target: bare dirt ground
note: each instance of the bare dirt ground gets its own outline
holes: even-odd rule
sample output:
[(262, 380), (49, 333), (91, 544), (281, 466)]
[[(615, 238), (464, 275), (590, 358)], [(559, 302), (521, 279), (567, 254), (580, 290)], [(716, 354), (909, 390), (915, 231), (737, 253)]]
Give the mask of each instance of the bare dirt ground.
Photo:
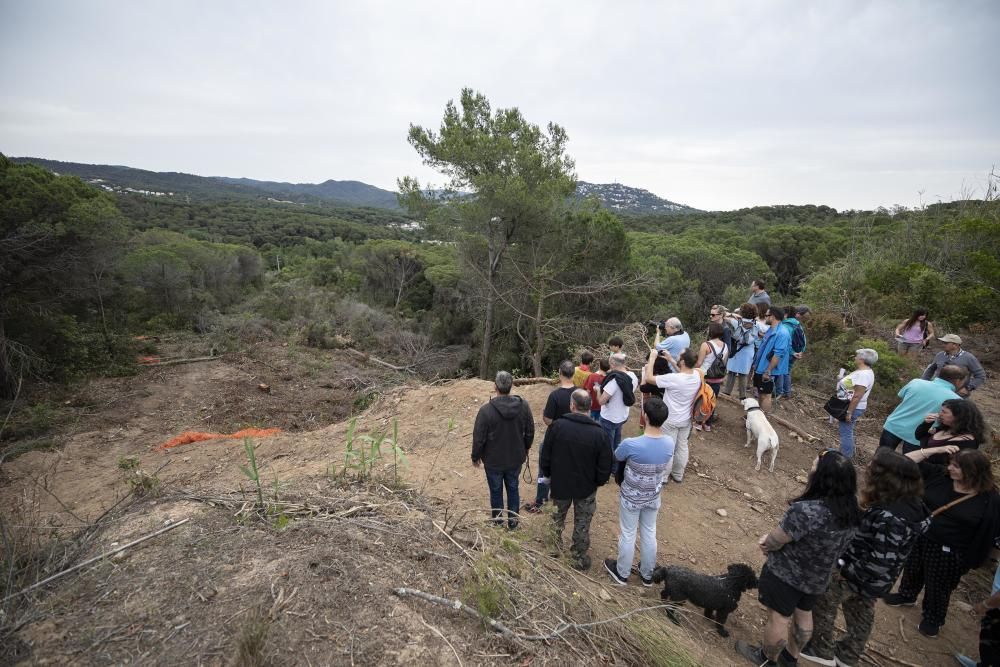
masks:
[[(260, 356), (145, 370), (137, 377), (101, 381), (88, 390), (88, 416), (60, 437), (60, 449), (26, 453), (0, 468), (0, 506), (31, 508), (41, 525), (57, 534), (94, 520), (128, 492), (117, 460), (135, 455), (145, 471), (158, 471), (162, 496), (124, 504), (104, 525), (85, 555), (92, 556), (186, 517), (190, 523), (35, 592), (28, 619), (0, 655), (0, 664), (23, 659), (32, 664), (240, 664), (239, 648), (264, 627), (266, 657), (276, 664), (604, 664), (642, 664), (625, 649), (617, 651), (604, 639), (571, 632), (565, 638), (527, 644), (498, 639), (472, 618), (391, 594), (391, 587), (408, 586), (451, 598), (468, 595), (468, 581), (481, 573), (482, 555), (499, 544), (510, 554), (489, 552), (493, 563), (525, 563), (523, 572), (503, 573), (516, 586), (534, 587), (543, 615), (580, 619), (576, 600), (598, 601), (614, 611), (658, 604), (658, 591), (633, 584), (623, 590), (609, 585), (599, 563), (615, 551), (617, 540), (617, 487), (602, 487), (591, 533), (594, 568), (579, 576), (543, 554), (548, 515), (530, 516), (510, 539), (482, 527), (489, 501), (482, 471), (471, 467), (468, 454), (475, 412), (491, 396), (491, 383), (475, 380), (398, 387), (384, 392), (357, 419), (357, 433), (388, 432), (398, 423), (399, 443), (406, 456), (406, 492), (374, 484), (352, 485), (333, 478), (343, 467), (346, 433), (356, 397), (384, 380), (360, 363), (336, 357), (335, 372), (319, 367), (310, 376), (277, 355), (263, 363)], [(775, 473), (755, 473), (739, 409), (723, 401), (716, 430), (692, 435), (689, 470), (683, 484), (666, 485), (658, 530), (658, 563), (681, 563), (704, 572), (721, 573), (731, 561), (763, 565), (756, 539), (776, 524), (819, 450), (836, 442), (836, 431), (821, 419), (819, 405), (806, 399), (789, 404), (780, 413), (823, 440), (806, 445), (778, 426), (782, 442)], [(965, 607), (984, 595), (993, 573), (969, 574), (953, 598), (947, 624), (936, 641), (918, 635), (919, 608), (895, 609), (880, 604), (866, 665), (948, 665), (955, 650), (975, 654), (978, 624)], [(241, 442), (208, 441), (157, 452), (155, 446), (184, 430), (228, 431), (247, 426), (286, 428), (286, 433), (257, 441), (257, 455), (267, 487), (313, 513), (289, 511), (289, 525), (275, 528), (276, 519), (248, 520), (239, 503), (253, 501), (240, 466), (247, 461)], [(668, 636), (689, 656), (660, 664), (740, 665), (731, 639), (758, 640), (766, 615), (752, 593), (728, 622), (733, 638), (722, 640), (702, 617), (689, 613), (680, 629), (657, 617), (653, 632)], [(540, 413), (551, 386), (540, 384), (515, 389), (534, 407), (538, 430), (529, 463), (533, 474), (544, 429)], [(514, 609), (503, 604), (501, 619), (520, 628), (552, 629), (528, 604)], [(881, 424), (869, 419), (859, 427), (861, 452), (874, 450)], [(521, 483), (522, 503), (534, 496), (533, 478), (526, 470)], [(989, 387), (976, 400), (996, 408), (997, 394)], [(638, 415), (632, 414), (625, 436), (638, 434)], [(272, 386), (270, 395), (255, 390), (261, 381)], [(639, 615), (623, 622), (640, 627)]]

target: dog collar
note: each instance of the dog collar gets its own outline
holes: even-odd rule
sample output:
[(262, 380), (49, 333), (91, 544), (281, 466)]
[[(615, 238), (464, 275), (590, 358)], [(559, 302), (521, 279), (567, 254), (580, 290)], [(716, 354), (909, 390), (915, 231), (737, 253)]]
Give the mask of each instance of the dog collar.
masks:
[(748, 413), (754, 411), (759, 411), (763, 410), (758, 406), (756, 406), (746, 409), (745, 412)]

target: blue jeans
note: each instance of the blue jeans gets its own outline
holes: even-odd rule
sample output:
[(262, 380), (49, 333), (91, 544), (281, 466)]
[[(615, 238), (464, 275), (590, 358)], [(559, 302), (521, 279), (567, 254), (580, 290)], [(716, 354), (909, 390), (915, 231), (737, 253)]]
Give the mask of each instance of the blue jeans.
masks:
[(838, 426), (840, 442), (840, 450), (843, 455), (849, 458), (853, 457), (855, 449), (854, 440), (854, 432), (857, 419), (864, 414), (864, 409), (855, 409), (852, 414), (852, 420), (850, 423), (843, 421), (838, 421)]
[[(601, 417), (600, 424), (604, 430), (612, 447), (613, 454), (621, 442), (622, 438), (622, 428), (624, 423), (615, 423)], [(618, 462), (613, 459), (612, 464), (612, 474), (616, 474), (617, 470)]]
[(791, 376), (790, 373), (785, 375), (773, 375), (772, 377), (774, 381), (774, 397), (789, 396), (791, 392)]
[(489, 488), (491, 512), (493, 521), (502, 524), (503, 504), (503, 492), (506, 488), (507, 497), (508, 523), (509, 528), (516, 528), (518, 521), (519, 497), (519, 477), (521, 466), (504, 470), (485, 468), (485, 472)]
[(591, 410), (590, 413), (590, 417), (595, 421), (599, 423), (600, 421), (600, 410)]
[(620, 535), (618, 546), (617, 571), (620, 576), (626, 578), (630, 575), (633, 562), (637, 532), (640, 540), (640, 575), (647, 579), (651, 578), (655, 564), (657, 547), (656, 536), (656, 524), (660, 501), (657, 500), (656, 506), (633, 510), (626, 507), (624, 503), (620, 501), (619, 513)]

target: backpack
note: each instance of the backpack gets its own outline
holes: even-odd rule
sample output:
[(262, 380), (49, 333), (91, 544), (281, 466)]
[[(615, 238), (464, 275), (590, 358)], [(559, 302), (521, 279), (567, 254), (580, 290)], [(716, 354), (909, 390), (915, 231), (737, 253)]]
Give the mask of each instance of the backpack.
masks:
[(697, 373), (703, 378), (698, 392), (695, 397), (692, 407), (692, 420), (698, 424), (703, 424), (714, 412), (716, 408), (717, 400), (716, 396), (710, 385), (704, 381), (704, 376), (699, 368)]
[(804, 352), (806, 346), (806, 339), (804, 331), (800, 323), (792, 329), (791, 336), (791, 348), (794, 353)]
[(731, 359), (737, 355), (741, 349), (748, 345), (752, 345), (752, 337), (750, 342), (744, 342), (748, 335), (753, 333), (755, 329), (745, 330), (738, 322), (734, 325), (730, 325), (728, 329), (730, 334), (729, 344), (728, 359)]
[(623, 372), (619, 371), (611, 371), (601, 383), (602, 390), (610, 381), (617, 381), (618, 386), (621, 391), (623, 402), (626, 407), (630, 407), (634, 405), (636, 401), (631, 378)]
[(714, 358), (707, 371), (705, 377), (709, 379), (717, 379), (725, 377), (727, 373), (727, 364), (728, 354), (722, 354), (727, 351), (725, 345), (721, 346), (719, 350), (715, 349), (711, 342), (707, 342), (713, 353)]

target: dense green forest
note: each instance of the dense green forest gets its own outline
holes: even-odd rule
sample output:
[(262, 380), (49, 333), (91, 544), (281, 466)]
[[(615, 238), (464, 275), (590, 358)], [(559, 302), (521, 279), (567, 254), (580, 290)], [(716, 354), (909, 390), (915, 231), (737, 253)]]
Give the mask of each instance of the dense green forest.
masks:
[(560, 127), (541, 129), (526, 122), (515, 109), (491, 110), (486, 100), (466, 90), (459, 108), (449, 104), (440, 132), (411, 127), (410, 141), (425, 162), (452, 176), (451, 192), (475, 192), (473, 197), (426, 192), (411, 178), (400, 181), (401, 199), (410, 211), (283, 204), (237, 198), (187, 201), (105, 192), (76, 178), (0, 157), (0, 391), (9, 398), (22, 380), (47, 379), (61, 381), (96, 373), (123, 372), (132, 366), (132, 337), (180, 329), (216, 334), (223, 348), (242, 345), (248, 332), (323, 347), (349, 344), (401, 360), (448, 346), (465, 346), (468, 372), (484, 374), (499, 367), (546, 373), (578, 343), (598, 343), (622, 324), (677, 315), (693, 330), (701, 330), (709, 304), (721, 302), (733, 309), (746, 297), (751, 279), (765, 279), (776, 301), (804, 303), (835, 315), (839, 325), (899, 320), (917, 306), (929, 307), (936, 322), (954, 328), (994, 325), (1000, 312), (1000, 202), (991, 199), (937, 204), (918, 210), (837, 211), (825, 206), (772, 206), (724, 212), (622, 217), (572, 196), (576, 181)]

